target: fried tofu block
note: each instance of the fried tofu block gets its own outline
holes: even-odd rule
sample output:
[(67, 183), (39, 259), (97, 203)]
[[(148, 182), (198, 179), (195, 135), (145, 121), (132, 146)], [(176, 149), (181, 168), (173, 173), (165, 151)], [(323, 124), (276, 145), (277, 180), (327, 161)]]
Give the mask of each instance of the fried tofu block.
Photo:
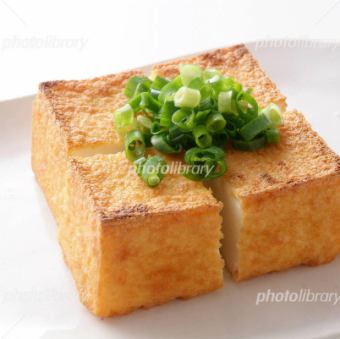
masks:
[(177, 59), (154, 66), (152, 70), (152, 76), (159, 75), (167, 77), (175, 77), (179, 72), (179, 66), (182, 64), (195, 64), (199, 65), (203, 68), (214, 68), (218, 69), (225, 75), (233, 77), (239, 82), (247, 88), (254, 88), (253, 94), (262, 108), (270, 103), (275, 103), (284, 111), (286, 107), (285, 96), (282, 95), (272, 80), (268, 76), (251, 53), (244, 44), (233, 46), (216, 50), (191, 57)]
[(224, 264), (219, 251), (221, 235), (221, 204), (216, 201), (209, 190), (199, 183), (190, 181), (178, 174), (168, 174), (157, 188), (149, 188), (137, 175), (134, 169), (123, 153), (117, 153), (112, 155), (97, 155), (90, 157), (78, 157), (71, 161), (71, 174), (69, 178), (69, 223), (59, 226), (59, 238), (66, 261), (74, 276), (82, 301), (94, 314), (103, 317), (127, 313), (139, 307), (148, 307), (166, 302), (175, 298), (188, 298), (217, 289), (223, 285), (223, 268)]
[(221, 235), (221, 205), (201, 183), (193, 183), (179, 175), (168, 175), (159, 188), (151, 189), (137, 176), (124, 154), (104, 155), (94, 155), (98, 153), (114, 153), (121, 149), (121, 142), (114, 128), (112, 112), (126, 101), (122, 92), (126, 80), (131, 76), (142, 72), (134, 71), (90, 80), (74, 81), (56, 81), (42, 84), (33, 108), (32, 163), (33, 170), (58, 224), (58, 234), (65, 260), (73, 273), (82, 302), (95, 314), (102, 317), (127, 313), (137, 308), (160, 304), (175, 298), (187, 298), (219, 288), (223, 283), (223, 261), (219, 251)]
[(273, 271), (281, 271), (297, 265), (317, 265), (331, 261), (340, 251), (340, 159), (311, 128), (301, 113), (295, 111), (284, 114), (285, 123), (281, 128), (281, 142), (255, 152), (242, 152), (231, 149), (226, 153), (229, 169), (224, 178), (220, 179), (213, 184), (215, 196), (224, 203), (223, 217), (224, 221), (223, 231), (224, 235), (223, 253), (227, 266), (235, 280), (239, 281)]
[(99, 153), (107, 153), (116, 152), (122, 149), (122, 143), (113, 125), (112, 113), (126, 101), (123, 92), (124, 84), (131, 75), (143, 74), (137, 70), (114, 75), (106, 76), (89, 80), (73, 81), (54, 81), (41, 84), (33, 106), (32, 129), (32, 167), (38, 181), (44, 192), (49, 205), (58, 224), (65, 222), (67, 203), (67, 178), (68, 158), (73, 155), (89, 155)]

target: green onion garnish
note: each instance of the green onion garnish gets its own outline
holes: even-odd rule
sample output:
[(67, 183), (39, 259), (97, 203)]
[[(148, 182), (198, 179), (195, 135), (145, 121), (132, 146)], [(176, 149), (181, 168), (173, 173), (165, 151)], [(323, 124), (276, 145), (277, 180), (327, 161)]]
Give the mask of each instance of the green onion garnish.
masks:
[(266, 116), (271, 123), (272, 127), (275, 127), (280, 125), (284, 122), (283, 121), (281, 113), (281, 109), (276, 104), (272, 103), (266, 107), (266, 108), (261, 111), (262, 114)]
[(134, 112), (132, 108), (129, 104), (127, 104), (122, 107), (116, 110), (114, 114), (115, 126), (118, 132), (121, 136), (123, 136), (130, 130), (135, 127), (136, 123)]
[(201, 94), (199, 90), (190, 88), (183, 86), (176, 93), (174, 97), (175, 106), (178, 107), (182, 107), (193, 108), (199, 105), (201, 98)]
[(183, 174), (188, 178), (196, 181), (213, 179), (222, 176), (225, 172), (227, 167), (224, 158), (224, 151), (217, 147), (213, 146), (205, 149), (197, 148), (192, 148), (185, 153), (184, 161), (190, 166), (190, 170)]
[(241, 128), (239, 132), (243, 139), (247, 141), (251, 141), (253, 139), (260, 133), (264, 131), (270, 127), (271, 123), (265, 115), (259, 115), (254, 119), (250, 121)]
[(127, 104), (120, 108), (114, 113), (115, 125), (120, 135), (125, 138), (125, 152), (128, 159), (134, 162), (138, 175), (151, 187), (155, 187), (160, 183), (164, 176), (165, 161), (159, 156), (145, 157), (146, 147), (152, 147), (163, 154), (177, 154), (185, 151), (184, 160), (188, 167), (183, 175), (192, 180), (206, 180), (216, 178), (224, 174), (227, 168), (224, 155), (228, 140), (235, 149), (246, 151), (254, 151), (267, 145), (278, 143), (280, 139), (278, 127), (282, 122), (282, 115), (279, 107), (273, 103), (265, 107), (259, 107), (250, 89), (244, 89), (242, 85), (230, 77), (222, 75), (219, 70), (213, 69), (202, 70), (198, 65), (181, 65), (180, 74), (171, 80), (157, 75), (153, 81), (144, 76), (133, 76), (126, 83), (124, 92), (128, 99)]
[(218, 96), (218, 111), (222, 113), (232, 112), (232, 97), (233, 93), (232, 90), (231, 90), (224, 92), (220, 92)]
[(200, 126), (196, 126), (193, 130), (193, 135), (197, 146), (201, 148), (206, 148), (212, 145), (212, 137), (205, 126), (203, 125), (198, 125)]
[(146, 146), (145, 143), (144, 138), (142, 134), (139, 130), (133, 130), (129, 132), (128, 132), (125, 137), (125, 150), (126, 156), (129, 160), (133, 161), (143, 156), (145, 151)]
[(202, 71), (200, 67), (196, 65), (192, 65), (189, 64), (185, 65), (181, 65), (180, 69), (180, 73), (183, 85), (186, 86), (187, 86), (195, 79), (200, 79), (202, 74)]
[(222, 131), (226, 125), (226, 121), (222, 115), (223, 114), (215, 113), (209, 116), (206, 122), (206, 126), (209, 132), (214, 133), (216, 133)]
[(181, 146), (182, 145), (178, 144), (174, 146), (170, 145), (169, 141), (166, 135), (158, 134), (160, 135), (153, 135), (151, 138), (151, 143), (154, 147), (154, 148), (163, 153), (168, 154), (175, 153), (179, 153), (181, 150)]
[(136, 96), (136, 94), (148, 91), (149, 90), (152, 83), (152, 81), (146, 77), (144, 76), (133, 76), (127, 82), (126, 81), (124, 94), (129, 98)]
[(152, 156), (147, 159), (143, 158), (134, 162), (137, 174), (141, 176), (145, 183), (150, 187), (155, 187), (161, 182), (164, 177), (165, 173), (167, 169), (167, 165), (165, 161), (161, 157), (157, 156)]
[(280, 135), (278, 130), (274, 128), (272, 128), (265, 131), (265, 133), (266, 139), (268, 144), (278, 143), (280, 140)]
[(194, 126), (194, 123), (195, 115), (190, 109), (184, 110), (186, 109), (180, 109), (175, 112), (172, 116), (172, 123), (180, 128), (182, 131), (187, 132), (192, 130)]

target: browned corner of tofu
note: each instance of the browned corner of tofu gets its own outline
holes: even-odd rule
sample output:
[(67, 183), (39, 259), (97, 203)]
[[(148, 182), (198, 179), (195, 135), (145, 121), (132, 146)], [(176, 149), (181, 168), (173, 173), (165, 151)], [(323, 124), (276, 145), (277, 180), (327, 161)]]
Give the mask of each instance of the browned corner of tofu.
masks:
[(244, 154), (234, 151), (230, 154), (231, 169), (229, 174), (229, 181), (237, 194), (242, 208), (243, 219), (239, 237), (239, 261), (233, 273), (234, 280), (239, 281), (262, 274), (275, 271), (281, 271), (301, 264), (310, 265), (317, 265), (331, 261), (340, 251), (340, 173), (339, 169), (340, 159), (338, 155), (330, 149), (321, 137), (314, 131), (301, 113), (294, 111), (284, 114), (285, 123), (281, 128), (282, 140), (280, 144), (259, 151), (255, 154)]
[(180, 58), (156, 65), (152, 68), (152, 75), (158, 74), (162, 76), (173, 77), (179, 73), (179, 65), (191, 63), (199, 65), (203, 68), (214, 68), (218, 69), (225, 75), (233, 77), (243, 85), (254, 90), (253, 94), (260, 105), (265, 106), (271, 102), (279, 105), (282, 110), (286, 110), (286, 98), (279, 90), (275, 83), (268, 76), (254, 56), (244, 44), (239, 44), (230, 47), (222, 48), (189, 57)]

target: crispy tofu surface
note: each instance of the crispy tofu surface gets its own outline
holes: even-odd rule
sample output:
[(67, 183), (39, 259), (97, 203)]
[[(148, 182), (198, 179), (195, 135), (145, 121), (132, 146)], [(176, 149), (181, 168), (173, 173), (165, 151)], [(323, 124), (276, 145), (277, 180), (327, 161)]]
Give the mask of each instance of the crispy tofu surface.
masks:
[(69, 224), (59, 226), (59, 237), (66, 260), (74, 275), (82, 301), (90, 308), (93, 313), (102, 317), (128, 313), (137, 308), (160, 304), (175, 298), (187, 298), (211, 291), (223, 285), (223, 264), (219, 251), (221, 235), (221, 204), (216, 201), (209, 190), (199, 183), (190, 181), (179, 175), (168, 175), (157, 189), (148, 188), (137, 175), (122, 152), (112, 155), (100, 155), (72, 160), (71, 167), (72, 174), (69, 178)]
[(46, 102), (50, 107), (50, 109), (65, 138), (67, 149), (70, 154), (78, 154), (85, 156), (100, 153), (113, 153), (121, 150), (122, 146), (120, 138), (114, 126), (113, 117), (113, 112), (127, 101), (123, 91), (125, 83), (132, 75), (141, 75), (142, 71), (136, 70), (127, 72), (90, 79), (86, 80), (56, 81), (47, 82), (40, 85), (40, 99)]
[(223, 261), (219, 252), (221, 236), (221, 206), (203, 184), (192, 182), (179, 175), (168, 175), (159, 187), (151, 189), (138, 177), (123, 153), (115, 153), (121, 149), (121, 142), (114, 128), (112, 112), (125, 102), (122, 91), (125, 82), (130, 76), (141, 72), (133, 71), (128, 73), (81, 81), (59, 81), (42, 84), (33, 107), (32, 164), (33, 170), (58, 224), (58, 233), (65, 260), (71, 271), (78, 287), (81, 300), (95, 315), (103, 317), (128, 313), (138, 308), (161, 304), (176, 298), (188, 298), (220, 288), (223, 284)]
[(294, 111), (284, 114), (284, 124), (281, 128), (281, 143), (253, 152), (242, 152), (231, 149), (226, 153), (229, 169), (225, 176), (213, 184), (216, 195), (225, 203), (224, 218), (224, 256), (229, 269), (236, 280), (241, 280), (264, 273), (283, 270), (296, 265), (305, 264), (311, 265), (324, 263), (333, 259), (340, 251), (340, 159), (312, 129), (301, 113)]
[(181, 58), (157, 65), (153, 66), (152, 73), (153, 77), (157, 74), (167, 77), (174, 77), (179, 74), (179, 66), (182, 64), (195, 64), (199, 65), (203, 68), (215, 68), (219, 70), (225, 75), (233, 77), (243, 85), (248, 88), (253, 88), (253, 94), (260, 106), (265, 106), (270, 103), (275, 103), (280, 106), (283, 111), (286, 107), (285, 96), (281, 94), (279, 90), (275, 84), (261, 67), (257, 61), (244, 44), (240, 44), (231, 47), (223, 48), (201, 54), (191, 57)]

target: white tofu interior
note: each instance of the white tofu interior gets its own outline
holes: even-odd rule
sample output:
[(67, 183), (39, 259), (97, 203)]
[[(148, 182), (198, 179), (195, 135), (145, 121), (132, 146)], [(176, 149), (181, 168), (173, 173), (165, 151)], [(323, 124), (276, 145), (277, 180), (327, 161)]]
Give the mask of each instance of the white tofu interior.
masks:
[(243, 218), (241, 205), (239, 199), (237, 198), (229, 184), (222, 178), (215, 180), (210, 183), (210, 186), (213, 191), (215, 198), (222, 202), (224, 205), (222, 212), (223, 221), (222, 228), (224, 236), (222, 244), (222, 253), (229, 271), (233, 272), (237, 270), (239, 258), (239, 251), (238, 247), (241, 227)]
[(73, 156), (86, 157), (93, 156), (99, 154), (112, 154), (120, 152), (124, 150), (124, 147), (122, 143), (120, 144), (106, 144), (101, 144), (87, 145), (83, 146), (74, 148), (70, 150), (70, 155)]

